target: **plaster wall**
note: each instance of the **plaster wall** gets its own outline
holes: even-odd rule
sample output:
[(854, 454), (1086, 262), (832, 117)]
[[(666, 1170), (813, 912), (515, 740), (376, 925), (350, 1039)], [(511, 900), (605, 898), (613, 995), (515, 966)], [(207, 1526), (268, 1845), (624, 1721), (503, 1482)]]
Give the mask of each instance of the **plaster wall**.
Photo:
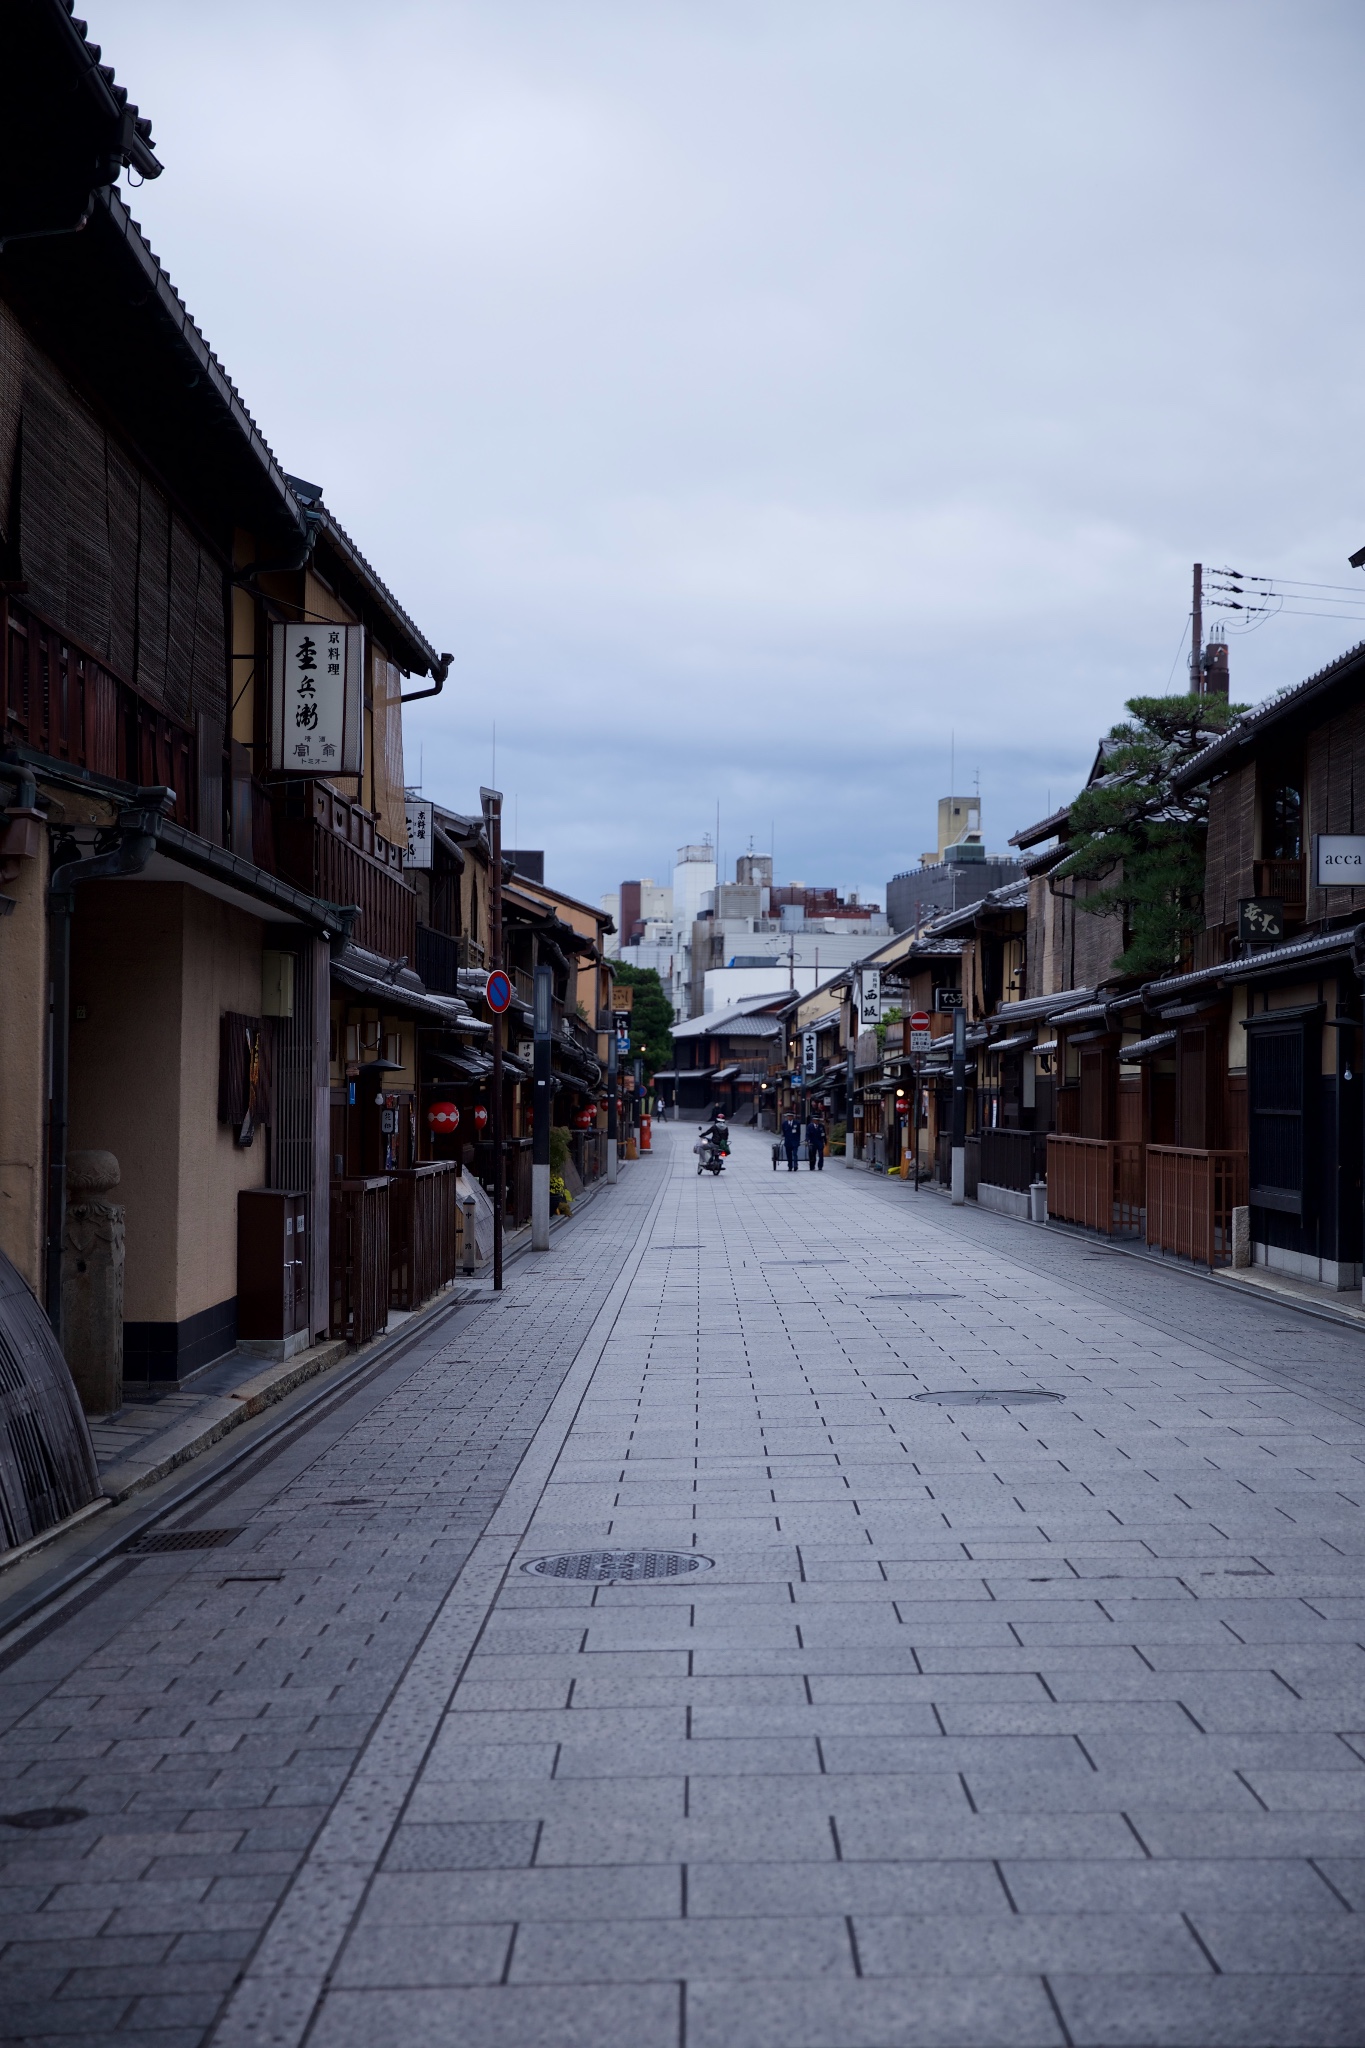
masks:
[(48, 835), (43, 832), (37, 859), (23, 861), (17, 879), (3, 888), (16, 902), (15, 910), (0, 920), (0, 1247), (36, 1295), (42, 1296), (44, 1149), (47, 1089), (45, 1063), (48, 1003), (48, 963), (46, 901), (49, 853)]
[(71, 1147), (110, 1150), (120, 1162), (127, 1245), (124, 1312), (127, 1322), (177, 1323), (236, 1296), (236, 1194), (266, 1184), (267, 1148), (263, 1132), (249, 1151), (239, 1151), (217, 1119), (218, 1026), (222, 1010), (260, 1012), (262, 931), (260, 922), (189, 886), (160, 882), (113, 881), (88, 884), (78, 896), (72, 948)]

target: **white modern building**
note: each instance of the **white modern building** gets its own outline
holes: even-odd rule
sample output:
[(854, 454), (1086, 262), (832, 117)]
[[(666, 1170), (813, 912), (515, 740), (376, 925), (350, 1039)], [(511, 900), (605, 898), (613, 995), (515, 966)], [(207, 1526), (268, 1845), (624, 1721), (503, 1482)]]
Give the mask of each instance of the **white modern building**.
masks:
[(701, 844), (680, 846), (673, 874), (672, 901), (672, 935), (673, 969), (669, 994), (677, 1021), (685, 1021), (690, 1015), (691, 954), (693, 926), (703, 908), (703, 899), (716, 888), (717, 872), (714, 846), (707, 837)]

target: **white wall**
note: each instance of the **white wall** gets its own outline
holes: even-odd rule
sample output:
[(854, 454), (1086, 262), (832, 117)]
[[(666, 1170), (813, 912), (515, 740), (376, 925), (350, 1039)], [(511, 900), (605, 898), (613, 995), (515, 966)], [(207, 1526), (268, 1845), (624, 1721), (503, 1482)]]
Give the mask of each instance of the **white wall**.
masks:
[(784, 964), (770, 968), (724, 968), (708, 970), (704, 977), (704, 1014), (722, 1009), (751, 997), (784, 993), (793, 988), (802, 993), (810, 993), (818, 984), (816, 968), (799, 965), (792, 971)]

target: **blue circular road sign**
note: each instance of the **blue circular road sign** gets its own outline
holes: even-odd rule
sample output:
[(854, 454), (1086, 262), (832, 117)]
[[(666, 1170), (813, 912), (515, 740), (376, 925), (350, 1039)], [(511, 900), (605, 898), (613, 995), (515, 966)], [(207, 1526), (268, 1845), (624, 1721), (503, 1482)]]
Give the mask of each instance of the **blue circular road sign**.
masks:
[(513, 988), (509, 977), (503, 970), (495, 970), (488, 975), (485, 997), (488, 1008), (496, 1014), (502, 1014), (509, 1008), (513, 997)]

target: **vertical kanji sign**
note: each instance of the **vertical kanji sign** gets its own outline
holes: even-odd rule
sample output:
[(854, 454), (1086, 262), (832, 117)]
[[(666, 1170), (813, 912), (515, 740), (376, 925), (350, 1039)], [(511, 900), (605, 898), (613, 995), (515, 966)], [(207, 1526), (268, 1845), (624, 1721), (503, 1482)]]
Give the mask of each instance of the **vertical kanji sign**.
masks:
[(364, 627), (326, 622), (275, 624), (272, 628), (272, 767), (280, 772), (310, 775), (360, 776), (363, 764), (363, 725)]
[(429, 869), (433, 866), (434, 808), (431, 800), (407, 797), (405, 806), (408, 844), (405, 867), (413, 869)]

